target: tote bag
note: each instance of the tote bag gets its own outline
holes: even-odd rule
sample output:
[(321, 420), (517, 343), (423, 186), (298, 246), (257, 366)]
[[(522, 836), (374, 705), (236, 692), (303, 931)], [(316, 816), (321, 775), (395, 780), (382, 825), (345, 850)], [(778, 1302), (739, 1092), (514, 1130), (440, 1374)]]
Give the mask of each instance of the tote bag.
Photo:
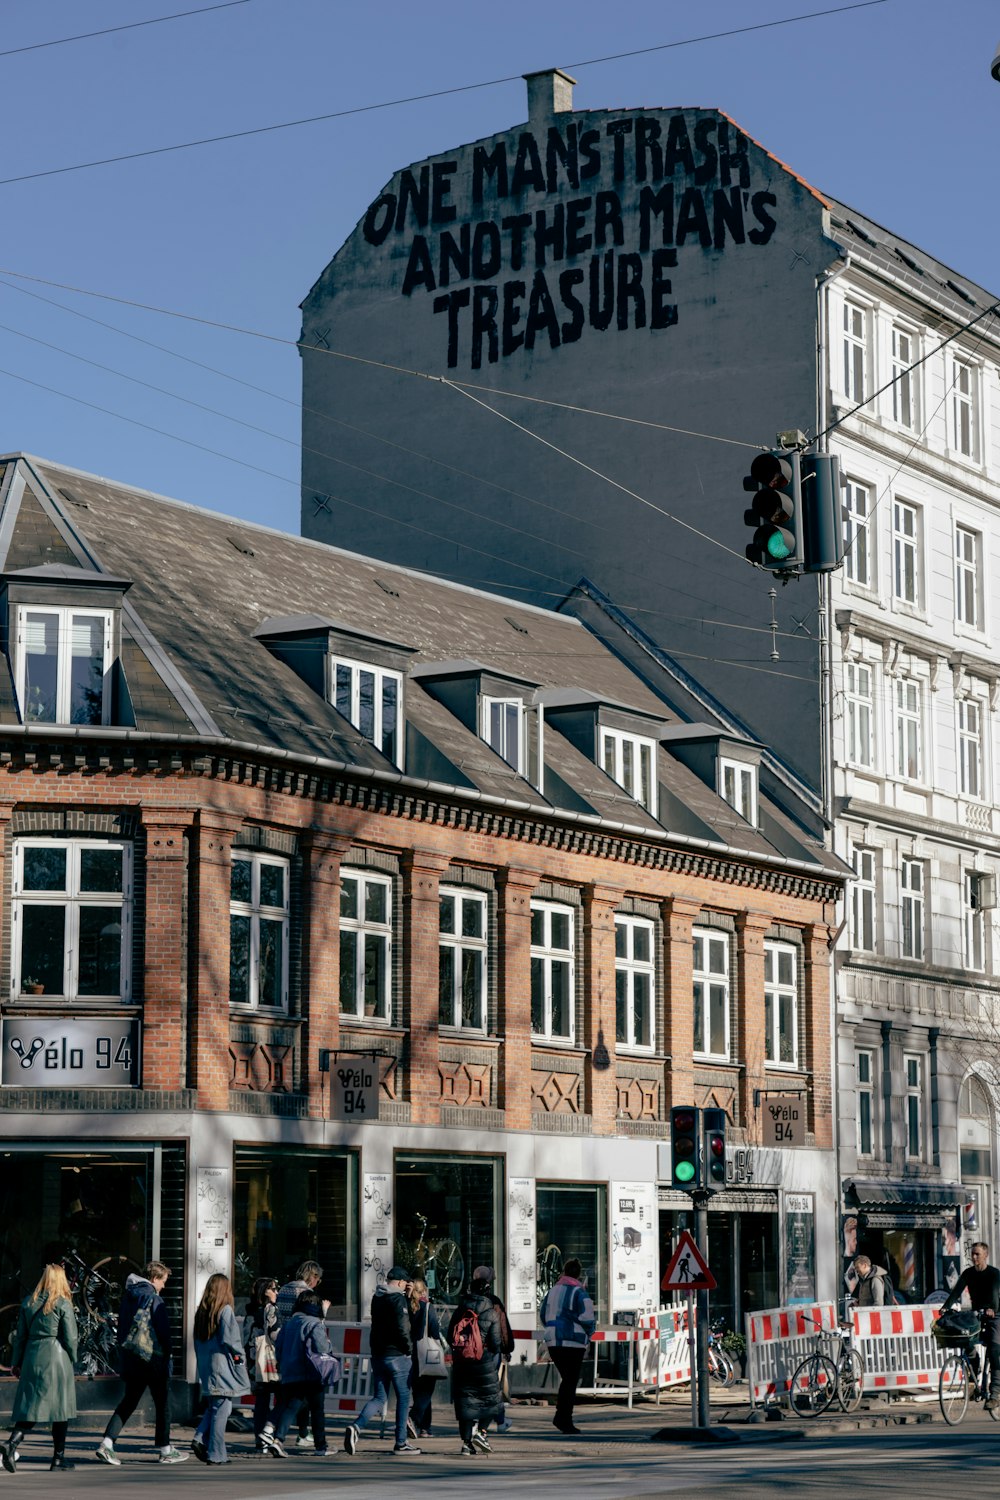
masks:
[(256, 1340), (255, 1363), (255, 1378), (258, 1383), (275, 1383), (280, 1379), (274, 1346), (266, 1334), (260, 1333)]
[(448, 1372), (445, 1359), (445, 1349), (441, 1341), (427, 1334), (417, 1340), (416, 1346), (418, 1378), (423, 1378), (435, 1380), (447, 1378)]

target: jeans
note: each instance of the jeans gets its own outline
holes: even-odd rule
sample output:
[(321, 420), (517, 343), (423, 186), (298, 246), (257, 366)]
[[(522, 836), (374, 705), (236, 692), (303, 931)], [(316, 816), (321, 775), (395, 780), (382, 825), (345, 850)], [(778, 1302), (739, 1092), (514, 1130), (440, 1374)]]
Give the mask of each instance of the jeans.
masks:
[(162, 1360), (140, 1361), (124, 1353), (122, 1360), (122, 1374), (125, 1386), (124, 1393), (107, 1425), (104, 1435), (113, 1443), (135, 1410), (147, 1387), (154, 1402), (155, 1414), (155, 1447), (164, 1448), (170, 1444), (170, 1427), (167, 1407), (168, 1391), (167, 1363)]
[(553, 1346), (550, 1351), (552, 1361), (561, 1377), (554, 1422), (557, 1427), (568, 1427), (572, 1425), (574, 1401), (577, 1387), (586, 1351), (583, 1346)]
[(381, 1414), (386, 1408), (390, 1386), (394, 1390), (396, 1399), (395, 1424), (395, 1443), (397, 1447), (404, 1445), (407, 1439), (407, 1430), (406, 1426), (410, 1403), (410, 1392), (409, 1383), (412, 1366), (411, 1356), (407, 1354), (395, 1356), (372, 1356), (373, 1394), (357, 1417), (355, 1425), (359, 1431), (364, 1429), (375, 1416)]
[(324, 1387), (317, 1381), (289, 1382), (281, 1387), (275, 1421), (274, 1435), (279, 1442), (283, 1441), (294, 1419), (304, 1403), (311, 1418), (316, 1451), (326, 1452), (324, 1400)]
[(232, 1400), (228, 1397), (208, 1397), (208, 1405), (197, 1427), (195, 1436), (206, 1444), (208, 1460), (213, 1463), (224, 1463), (229, 1461), (225, 1443), (225, 1431), (228, 1418), (232, 1410)]

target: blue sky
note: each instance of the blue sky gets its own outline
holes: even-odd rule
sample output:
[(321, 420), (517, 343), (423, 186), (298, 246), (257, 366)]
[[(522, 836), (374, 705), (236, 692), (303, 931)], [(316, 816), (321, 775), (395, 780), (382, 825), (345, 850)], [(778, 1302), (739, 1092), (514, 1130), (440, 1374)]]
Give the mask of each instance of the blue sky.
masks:
[[(577, 107), (718, 106), (803, 177), (1000, 294), (999, 89), (988, 69), (1000, 38), (997, 0), (896, 0), (784, 26), (583, 67), (590, 59), (820, 10), (836, 0), (720, 0), (700, 8), (676, 3), (507, 0), (493, 20), (487, 7), (442, 0), (416, 7), (411, 0), (248, 0), (244, 3), (154, 26), (0, 57), (0, 179), (128, 152), (560, 65), (575, 73)], [(298, 303), (395, 168), (525, 119), (524, 85), (519, 80), (324, 123), (120, 164), (3, 185), (0, 267), (294, 340), (298, 332)], [(283, 529), (298, 530), (299, 361), (296, 349), (0, 276), (0, 449), (26, 451)], [(196, 7), (200, 0), (5, 0), (0, 51)]]

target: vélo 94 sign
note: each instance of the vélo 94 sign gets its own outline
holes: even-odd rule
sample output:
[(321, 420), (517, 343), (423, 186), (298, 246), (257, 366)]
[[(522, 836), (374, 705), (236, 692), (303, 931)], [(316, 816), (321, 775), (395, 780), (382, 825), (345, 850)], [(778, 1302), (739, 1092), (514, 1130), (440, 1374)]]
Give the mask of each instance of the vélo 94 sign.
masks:
[(46, 1016), (4, 1017), (0, 1034), (0, 1081), (4, 1086), (35, 1087), (138, 1087), (141, 1079), (140, 1054), (141, 1031), (138, 1019), (70, 1019)]
[(333, 1060), (330, 1073), (331, 1085), (331, 1119), (348, 1122), (364, 1123), (378, 1115), (378, 1076), (376, 1059), (367, 1056), (341, 1054)]
[(763, 1127), (763, 1145), (788, 1149), (805, 1146), (805, 1121), (806, 1113), (804, 1101), (796, 1096), (774, 1096), (762, 1099)]

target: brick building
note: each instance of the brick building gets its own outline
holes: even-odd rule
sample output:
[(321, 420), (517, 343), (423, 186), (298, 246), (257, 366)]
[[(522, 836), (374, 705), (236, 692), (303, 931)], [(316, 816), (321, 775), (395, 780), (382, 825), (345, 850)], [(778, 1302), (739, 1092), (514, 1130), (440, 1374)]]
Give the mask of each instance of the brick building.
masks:
[[(562, 1253), (582, 1256), (602, 1319), (657, 1304), (660, 1244), (687, 1206), (662, 1188), (664, 1121), (671, 1101), (723, 1106), (737, 1147), (760, 1144), (762, 1093), (797, 1094), (808, 1119), (805, 1149), (755, 1152), (758, 1169), (713, 1204), (712, 1257), (730, 1315), (795, 1294), (831, 1293), (836, 1279), (829, 942), (843, 869), (758, 783), (760, 744), (715, 726), (685, 724), (579, 620), (244, 523), (23, 456), (5, 458), (0, 493), (0, 618), (6, 651), (0, 671), (0, 814), (3, 862), (0, 1243), (5, 1300), (19, 1296), (51, 1245), (75, 1246), (83, 1256), (165, 1257), (182, 1329), (211, 1270), (233, 1272), (241, 1295), (255, 1274), (283, 1274), (308, 1254), (321, 1259), (336, 1316), (356, 1317), (394, 1256), (423, 1272), (446, 1303), (474, 1264), (492, 1261), (517, 1326), (531, 1327), (536, 1296)], [(759, 815), (745, 820), (715, 790), (720, 765), (753, 794)], [(351, 1118), (340, 1072), (373, 1075), (365, 1116)]]

